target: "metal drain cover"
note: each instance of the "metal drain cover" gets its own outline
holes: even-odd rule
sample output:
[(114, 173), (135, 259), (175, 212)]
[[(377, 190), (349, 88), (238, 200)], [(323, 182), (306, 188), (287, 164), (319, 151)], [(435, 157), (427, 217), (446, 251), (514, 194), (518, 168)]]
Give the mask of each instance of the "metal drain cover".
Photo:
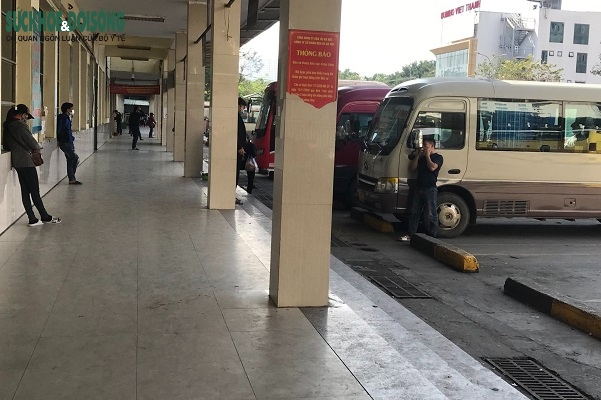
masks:
[(388, 293), (395, 298), (402, 299), (431, 299), (432, 297), (404, 279), (396, 275), (394, 276), (368, 276), (368, 278), (380, 286)]
[(560, 378), (532, 359), (528, 358), (484, 358), (484, 360), (490, 364), (536, 399), (543, 400), (588, 400), (591, 398), (579, 391), (567, 382)]

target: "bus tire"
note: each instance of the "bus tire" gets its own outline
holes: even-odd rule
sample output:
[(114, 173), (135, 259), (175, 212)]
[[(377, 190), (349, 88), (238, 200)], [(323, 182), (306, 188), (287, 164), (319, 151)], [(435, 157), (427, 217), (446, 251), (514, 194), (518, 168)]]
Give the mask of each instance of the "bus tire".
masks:
[(469, 223), (470, 217), (470, 213), (468, 205), (462, 197), (452, 192), (443, 192), (438, 194), (438, 205), (437, 212), (439, 220), (439, 227), (438, 236), (442, 238), (454, 238), (460, 236), (466, 229)]

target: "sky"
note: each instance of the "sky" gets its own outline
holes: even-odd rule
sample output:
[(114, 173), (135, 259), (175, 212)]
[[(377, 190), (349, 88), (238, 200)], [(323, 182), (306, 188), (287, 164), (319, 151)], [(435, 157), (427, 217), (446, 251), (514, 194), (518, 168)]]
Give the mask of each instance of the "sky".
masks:
[[(415, 61), (436, 59), (429, 50), (449, 41), (441, 37), (442, 25), (441, 12), (472, 2), (471, 0), (342, 0), (339, 64), (339, 70), (349, 69), (363, 76), (369, 76), (379, 73), (390, 74), (400, 70), (405, 65)], [(277, 71), (279, 22), (244, 46), (242, 50), (253, 50), (259, 53), (265, 65), (260, 75), (268, 75), (269, 79), (276, 80)], [(481, 10), (491, 11), (518, 12), (531, 9), (534, 4), (525, 0), (482, 0)], [(601, 11), (601, 0), (563, 0), (562, 9), (577, 11)]]

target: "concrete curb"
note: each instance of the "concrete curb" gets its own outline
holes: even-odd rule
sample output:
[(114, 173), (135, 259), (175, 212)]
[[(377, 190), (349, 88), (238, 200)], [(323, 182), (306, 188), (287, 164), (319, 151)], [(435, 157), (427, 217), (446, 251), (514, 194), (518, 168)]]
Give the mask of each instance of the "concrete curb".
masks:
[(535, 309), (553, 317), (600, 340), (601, 340), (601, 314), (584, 304), (557, 293), (554, 293), (538, 284), (527, 280), (514, 278), (508, 278), (504, 285), (504, 293), (517, 300)]
[(415, 248), (429, 255), (448, 266), (461, 272), (479, 272), (479, 265), (475, 256), (457, 247), (442, 241), (423, 234), (416, 234), (411, 237), (410, 245)]
[(384, 217), (378, 214), (373, 213), (367, 210), (360, 208), (356, 207), (351, 209), (351, 218), (363, 223), (378, 231), (382, 233), (394, 233), (394, 222), (388, 220)]

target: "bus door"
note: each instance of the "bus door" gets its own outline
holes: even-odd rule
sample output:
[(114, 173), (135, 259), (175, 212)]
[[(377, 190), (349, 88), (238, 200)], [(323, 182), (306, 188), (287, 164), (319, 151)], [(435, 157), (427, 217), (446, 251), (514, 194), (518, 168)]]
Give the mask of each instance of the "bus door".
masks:
[(274, 84), (270, 84), (265, 91), (265, 96), (260, 109), (254, 133), (254, 137), (253, 141), (256, 147), (257, 155), (256, 160), (259, 168), (259, 172), (265, 174), (273, 170), (274, 166), (275, 144), (275, 122), (276, 100), (276, 89)]
[(350, 166), (357, 166), (359, 153), (361, 149), (361, 144), (364, 140), (374, 115), (380, 102), (361, 102), (347, 104), (341, 111), (338, 117), (336, 133), (335, 156), (335, 165)]
[(438, 182), (439, 186), (459, 183), (465, 175), (468, 163), (469, 122), (467, 110), (467, 101), (461, 100), (442, 100), (438, 99), (427, 103), (419, 109), (413, 128), (421, 130), (424, 138), (433, 137), (436, 143), (436, 152), (443, 156), (443, 165), (439, 171)]

